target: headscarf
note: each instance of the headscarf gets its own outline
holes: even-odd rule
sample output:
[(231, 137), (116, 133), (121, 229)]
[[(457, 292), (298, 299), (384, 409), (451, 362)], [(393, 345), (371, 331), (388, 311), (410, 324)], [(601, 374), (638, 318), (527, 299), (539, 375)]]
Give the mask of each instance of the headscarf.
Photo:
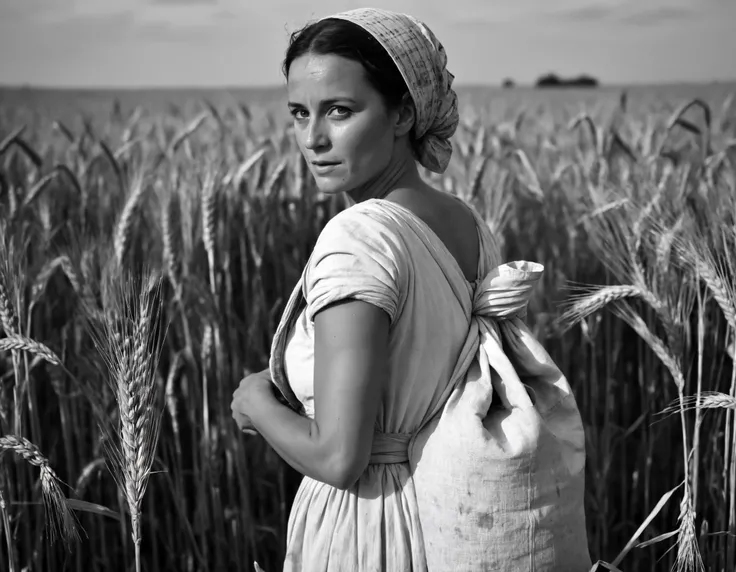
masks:
[(443, 173), (447, 168), (452, 152), (452, 146), (449, 140), (456, 130), (459, 120), (456, 92), (451, 88), (455, 76), (446, 69), (447, 58), (444, 48), (427, 26), (412, 16), (374, 8), (360, 8), (328, 16), (322, 19), (335, 18), (349, 21), (360, 26), (375, 38), (388, 53), (398, 68), (407, 86), (414, 103), (416, 114), (413, 131), (419, 163), (434, 173)]

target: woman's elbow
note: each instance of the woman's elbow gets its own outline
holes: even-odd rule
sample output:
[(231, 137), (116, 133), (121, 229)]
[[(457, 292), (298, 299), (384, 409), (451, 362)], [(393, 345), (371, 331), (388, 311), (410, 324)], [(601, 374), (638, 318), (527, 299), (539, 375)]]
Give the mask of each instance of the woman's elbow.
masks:
[(328, 464), (328, 469), (325, 483), (339, 490), (349, 490), (356, 484), (365, 471), (368, 465), (368, 460), (343, 455), (335, 458), (332, 462)]

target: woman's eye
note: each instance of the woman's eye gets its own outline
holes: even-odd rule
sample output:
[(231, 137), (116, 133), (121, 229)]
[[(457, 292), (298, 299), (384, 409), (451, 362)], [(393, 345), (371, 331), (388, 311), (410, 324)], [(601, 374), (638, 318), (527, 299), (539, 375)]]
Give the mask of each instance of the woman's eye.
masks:
[(339, 106), (336, 106), (332, 108), (333, 114), (337, 116), (337, 117), (344, 118), (350, 115), (353, 112), (347, 108)]
[[(344, 119), (352, 115), (352, 111), (346, 107), (338, 106), (334, 106), (328, 111), (328, 115), (332, 116), (339, 119)], [(308, 112), (303, 109), (292, 109), (290, 112), (293, 117), (298, 120), (307, 119), (308, 117)]]

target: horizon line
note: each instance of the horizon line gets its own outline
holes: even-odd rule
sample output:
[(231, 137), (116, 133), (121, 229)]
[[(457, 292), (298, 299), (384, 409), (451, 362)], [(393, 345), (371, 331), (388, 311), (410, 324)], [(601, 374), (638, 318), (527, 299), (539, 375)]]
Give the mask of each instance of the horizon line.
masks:
[[(285, 84), (241, 85), (184, 85), (122, 85), (118, 86), (90, 85), (50, 85), (27, 83), (20, 83), (8, 84), (0, 83), (1, 90), (57, 91), (119, 91), (123, 92), (138, 91), (198, 91), (213, 90), (217, 91), (240, 90), (252, 90), (267, 91), (284, 88)], [(617, 82), (607, 83), (592, 75), (581, 74), (577, 76), (558, 76), (564, 80), (576, 79), (582, 77), (591, 77), (598, 82), (598, 86), (579, 86), (582, 89), (590, 90), (597, 89), (629, 87), (659, 87), (693, 85), (736, 84), (736, 77), (706, 80), (691, 80), (641, 81)], [(522, 88), (557, 89), (551, 85), (540, 88), (534, 83), (516, 82), (511, 78), (507, 78), (514, 82), (514, 86), (510, 88), (504, 88), (503, 83), (506, 79), (496, 83), (488, 82), (484, 83), (472, 82), (454, 84), (453, 89), (492, 88), (507, 89)], [(561, 86), (559, 89), (574, 89), (578, 86)], [(539, 79), (548, 75), (558, 75), (553, 72), (541, 75)]]

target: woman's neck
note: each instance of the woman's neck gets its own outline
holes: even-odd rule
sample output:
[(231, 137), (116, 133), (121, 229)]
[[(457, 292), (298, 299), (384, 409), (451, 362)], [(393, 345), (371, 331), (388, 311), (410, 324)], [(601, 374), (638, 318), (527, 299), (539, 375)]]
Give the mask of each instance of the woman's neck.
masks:
[(359, 203), (369, 199), (382, 199), (399, 187), (411, 186), (417, 183), (422, 183), (415, 162), (411, 156), (404, 156), (400, 155), (392, 157), (391, 161), (387, 167), (376, 178), (353, 190), (346, 192), (353, 202)]

